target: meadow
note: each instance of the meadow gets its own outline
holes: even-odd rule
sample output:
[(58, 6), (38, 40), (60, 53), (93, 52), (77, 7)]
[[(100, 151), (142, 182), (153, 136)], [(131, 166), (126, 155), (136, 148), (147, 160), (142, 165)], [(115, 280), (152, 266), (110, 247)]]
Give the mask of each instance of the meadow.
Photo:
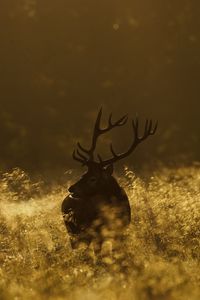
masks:
[(171, 168), (162, 166), (144, 179), (137, 177), (133, 171), (125, 168), (123, 177), (117, 178), (126, 190), (130, 200), (132, 212), (132, 222), (126, 233), (126, 238), (120, 246), (120, 253), (106, 257), (104, 261), (94, 259), (84, 248), (72, 251), (60, 211), (61, 202), (67, 193), (67, 189), (71, 182), (70, 175), (65, 185), (53, 184), (47, 187), (41, 182), (32, 182), (27, 174), (19, 169), (1, 175), (0, 186), (0, 300), (49, 300), (98, 300), (102, 299), (117, 300), (200, 300), (200, 164), (195, 163), (188, 167)]

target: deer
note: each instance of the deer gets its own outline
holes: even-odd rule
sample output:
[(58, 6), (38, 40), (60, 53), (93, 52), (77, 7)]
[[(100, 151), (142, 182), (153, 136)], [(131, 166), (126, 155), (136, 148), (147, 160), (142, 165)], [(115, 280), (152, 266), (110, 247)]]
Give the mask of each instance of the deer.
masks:
[(118, 155), (113, 147), (111, 142), (110, 149), (113, 157), (104, 160), (100, 154), (94, 155), (99, 137), (117, 127), (124, 126), (128, 120), (128, 115), (124, 115), (118, 120), (113, 122), (112, 114), (110, 114), (107, 127), (101, 129), (102, 107), (97, 116), (93, 132), (91, 145), (88, 150), (78, 142), (77, 147), (73, 152), (73, 159), (77, 161), (88, 169), (79, 180), (68, 188), (69, 194), (63, 201), (61, 207), (65, 225), (68, 232), (72, 249), (77, 249), (81, 243), (89, 247), (93, 242), (94, 251), (97, 256), (101, 252), (102, 246), (105, 241), (110, 239), (114, 243), (119, 245), (125, 231), (128, 227), (131, 221), (131, 210), (129, 200), (125, 190), (119, 184), (113, 175), (114, 168), (113, 165), (117, 162), (129, 156), (134, 151), (137, 146), (149, 137), (156, 133), (158, 122), (156, 122), (154, 126), (152, 120), (146, 120), (143, 136), (139, 136), (139, 119), (132, 120), (133, 134), (133, 142), (127, 151)]

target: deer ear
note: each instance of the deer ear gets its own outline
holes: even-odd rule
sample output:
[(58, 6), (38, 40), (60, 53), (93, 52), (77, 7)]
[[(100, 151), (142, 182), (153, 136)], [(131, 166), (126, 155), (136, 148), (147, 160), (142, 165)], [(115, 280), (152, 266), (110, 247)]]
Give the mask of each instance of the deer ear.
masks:
[(105, 170), (108, 175), (112, 175), (114, 170), (113, 165), (114, 164), (112, 164), (108, 165), (105, 169)]

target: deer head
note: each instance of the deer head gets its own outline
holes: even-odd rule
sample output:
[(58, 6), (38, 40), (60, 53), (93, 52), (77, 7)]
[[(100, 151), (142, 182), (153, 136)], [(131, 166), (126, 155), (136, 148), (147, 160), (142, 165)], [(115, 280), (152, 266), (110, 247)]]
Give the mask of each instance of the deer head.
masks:
[(113, 164), (122, 159), (130, 155), (140, 143), (146, 139), (147, 137), (155, 134), (157, 127), (158, 122), (153, 126), (152, 120), (146, 120), (145, 124), (144, 133), (140, 138), (138, 131), (139, 123), (138, 119), (132, 120), (132, 124), (134, 136), (132, 144), (126, 152), (118, 154), (114, 151), (112, 144), (110, 145), (110, 149), (113, 156), (109, 159), (103, 160), (101, 156), (97, 153), (98, 161), (96, 161), (95, 156), (95, 151), (98, 139), (102, 135), (116, 127), (124, 126), (128, 120), (128, 116), (126, 115), (122, 117), (118, 120), (114, 122), (112, 120), (112, 114), (110, 114), (107, 127), (102, 129), (100, 126), (102, 114), (102, 107), (97, 116), (93, 132), (91, 147), (88, 149), (84, 148), (78, 141), (77, 145), (77, 149), (73, 153), (73, 159), (79, 162), (84, 166), (88, 167), (87, 173), (83, 175), (79, 181), (69, 188), (69, 192), (75, 197), (81, 197), (84, 195), (88, 196), (102, 191), (107, 192), (119, 189), (119, 187), (116, 181), (112, 176), (113, 170)]

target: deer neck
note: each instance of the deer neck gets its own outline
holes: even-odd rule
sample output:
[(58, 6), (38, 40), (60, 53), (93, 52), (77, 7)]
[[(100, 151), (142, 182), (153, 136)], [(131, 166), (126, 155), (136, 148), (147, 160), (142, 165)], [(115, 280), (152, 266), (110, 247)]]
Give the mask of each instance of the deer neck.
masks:
[(119, 198), (121, 194), (121, 188), (116, 180), (115, 181), (114, 177), (110, 188), (109, 187), (105, 190), (105, 194), (109, 197), (114, 197), (112, 196)]

